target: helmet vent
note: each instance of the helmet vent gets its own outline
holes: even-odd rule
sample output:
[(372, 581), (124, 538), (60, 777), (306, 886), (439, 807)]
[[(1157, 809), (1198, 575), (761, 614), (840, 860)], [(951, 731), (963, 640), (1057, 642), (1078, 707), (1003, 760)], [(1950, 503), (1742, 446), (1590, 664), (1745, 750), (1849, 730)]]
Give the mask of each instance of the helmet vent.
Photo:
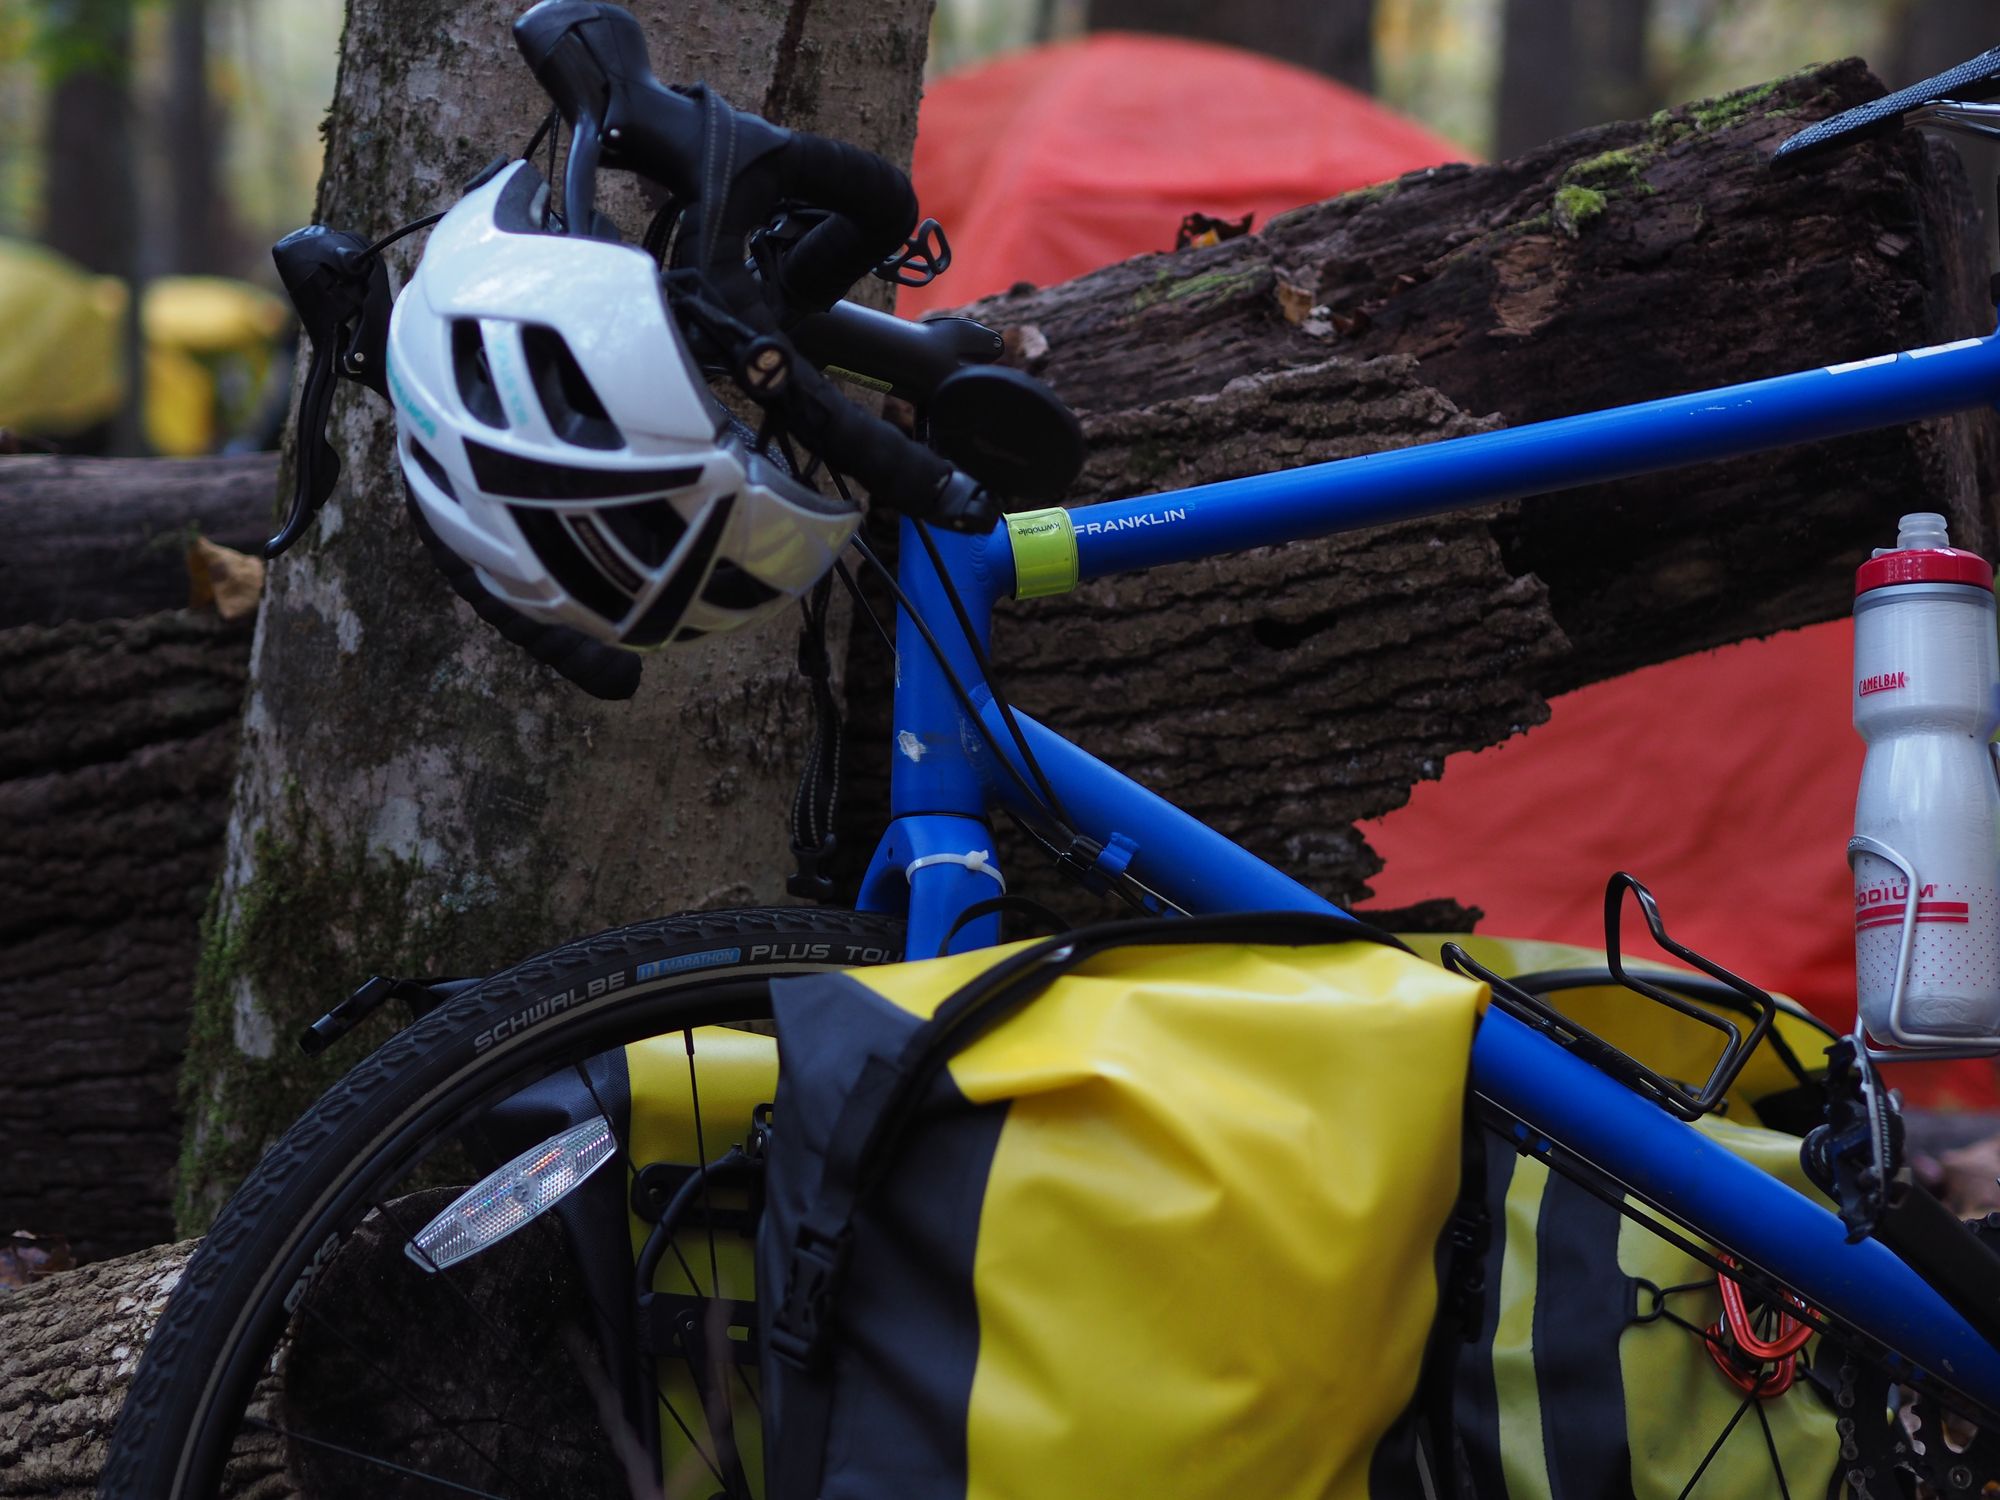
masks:
[(631, 607), (631, 599), (624, 597), (586, 555), (557, 512), (518, 506), (510, 508), (510, 513), (544, 567), (570, 595), (601, 617), (614, 621), (622, 619)]
[(708, 507), (695, 537), (690, 541), (681, 562), (647, 612), (624, 637), (629, 644), (641, 646), (659, 645), (672, 635), (705, 579), (726, 531), (736, 496), (723, 497)]
[(514, 454), (468, 439), (464, 445), (476, 484), (488, 494), (528, 500), (553, 501), (601, 500), (661, 493), (689, 487), (701, 478), (704, 469), (700, 463), (661, 469), (596, 468), (547, 462)]
[(523, 350), (538, 394), (552, 430), (566, 442), (600, 451), (624, 447), (622, 435), (608, 416), (598, 396), (562, 336), (554, 329), (541, 325), (525, 325), (522, 331)]
[(719, 608), (738, 611), (754, 610), (780, 597), (780, 593), (725, 557), (718, 560), (701, 595), (704, 602)]
[(453, 503), (460, 503), (447, 472), (439, 461), (423, 444), (412, 440), (409, 446), (414, 459), (426, 477)]
[(451, 328), (452, 363), (460, 396), (467, 408), (476, 419), (489, 426), (503, 429), (508, 426), (492, 375), (480, 326), (475, 319), (460, 319), (453, 322)]
[(615, 548), (590, 516), (573, 514), (566, 519), (578, 541), (599, 569), (628, 594), (637, 595), (643, 581)]
[(663, 565), (686, 531), (686, 523), (671, 505), (663, 501), (649, 501), (640, 504), (602, 507), (595, 514), (634, 558), (650, 569)]

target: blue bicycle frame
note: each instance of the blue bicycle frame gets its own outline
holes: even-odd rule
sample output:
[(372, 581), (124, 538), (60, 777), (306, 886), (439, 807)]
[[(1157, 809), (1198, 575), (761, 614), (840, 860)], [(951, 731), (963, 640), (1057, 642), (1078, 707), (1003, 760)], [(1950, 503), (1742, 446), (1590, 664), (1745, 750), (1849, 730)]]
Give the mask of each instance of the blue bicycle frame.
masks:
[[(1054, 540), (1020, 552), (1008, 525), (982, 537), (935, 536), (942, 562), (984, 649), (997, 599), (1052, 592), (1082, 579), (1324, 535), (1812, 441), (2000, 402), (2000, 335), (1409, 449), (1041, 515)], [(1608, 1174), (1674, 1221), (1759, 1269), (1987, 1408), (2000, 1412), (2000, 1354), (1895, 1255), (1874, 1240), (1848, 1245), (1838, 1218), (1507, 1015), (1493, 1009), (1480, 1026), (1472, 1060), (1475, 1088), (1522, 1123), (1518, 1146), (1546, 1155), (1552, 1143)], [(864, 879), (863, 908), (906, 913), (912, 957), (996, 941), (997, 917), (959, 923), (969, 906), (998, 892), (993, 871), (967, 856), (993, 850), (989, 814), (998, 805), (1024, 811), (1021, 762), (935, 571), (907, 520), (900, 554), (902, 583), (984, 722), (985, 733), (967, 722), (941, 666), (907, 614), (898, 615), (891, 823)], [(1016, 715), (1036, 760), (1078, 829), (1106, 847), (1106, 857), (1189, 912), (1269, 909), (1336, 911), (1330, 903), (1031, 719)], [(1017, 590), (1017, 556), (1030, 582)]]

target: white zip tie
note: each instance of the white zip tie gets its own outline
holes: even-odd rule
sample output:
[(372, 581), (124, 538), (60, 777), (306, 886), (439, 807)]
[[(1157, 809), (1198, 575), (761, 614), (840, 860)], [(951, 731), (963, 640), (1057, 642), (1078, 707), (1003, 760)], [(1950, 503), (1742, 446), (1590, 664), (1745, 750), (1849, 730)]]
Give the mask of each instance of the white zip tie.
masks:
[(976, 850), (965, 853), (937, 853), (919, 857), (905, 866), (906, 881), (912, 879), (916, 871), (929, 866), (944, 864), (959, 865), (970, 871), (990, 876), (998, 883), (1003, 894), (1006, 890), (1005, 880), (999, 868), (990, 862), (990, 850)]

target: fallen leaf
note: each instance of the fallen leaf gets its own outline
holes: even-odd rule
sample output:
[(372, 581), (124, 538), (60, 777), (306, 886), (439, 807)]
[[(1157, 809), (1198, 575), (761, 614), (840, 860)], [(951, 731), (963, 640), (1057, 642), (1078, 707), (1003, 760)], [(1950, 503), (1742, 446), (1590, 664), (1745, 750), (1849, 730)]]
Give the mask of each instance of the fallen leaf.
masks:
[(197, 536), (188, 547), (187, 562), (190, 579), (190, 607), (197, 609), (212, 606), (224, 620), (235, 621), (255, 613), (264, 582), (266, 566), (261, 558), (238, 552)]
[(1046, 336), (1037, 325), (1023, 324), (1006, 328), (1002, 335), (1005, 361), (1020, 368), (1031, 369), (1047, 357), (1050, 346)]
[(0, 1288), (19, 1288), (74, 1267), (74, 1257), (66, 1241), (59, 1237), (38, 1236), (25, 1230), (17, 1230), (0, 1243)]
[(1281, 311), (1287, 323), (1298, 325), (1313, 315), (1317, 297), (1311, 289), (1298, 286), (1280, 278), (1276, 284), (1276, 292)]

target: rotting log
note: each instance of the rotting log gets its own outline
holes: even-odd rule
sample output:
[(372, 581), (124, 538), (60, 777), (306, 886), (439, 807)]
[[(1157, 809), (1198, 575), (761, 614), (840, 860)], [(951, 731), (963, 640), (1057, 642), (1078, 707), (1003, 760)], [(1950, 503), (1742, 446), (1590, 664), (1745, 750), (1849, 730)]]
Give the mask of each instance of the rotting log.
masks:
[(18, 1290), (0, 1292), (0, 1497), (34, 1497), (38, 1500), (92, 1500), (112, 1424), (138, 1357), (193, 1247), (192, 1241), (160, 1246), (60, 1274)]
[(174, 610), (131, 619), (0, 630), (0, 944), (0, 1023), (8, 1038), (9, 1064), (0, 1073), (0, 1231), (18, 1228), (63, 1235), (83, 1261), (152, 1244), (171, 1234), (170, 1177), (178, 1146), (176, 1085), (187, 1029), (201, 911), (219, 865), (251, 629), (203, 614)]
[(26, 456), (0, 458), (0, 629), (67, 621), (127, 618), (185, 606), (190, 596), (184, 551), (193, 533), (239, 551), (256, 552), (272, 529), (272, 505), (277, 483), (277, 454), (261, 454), (195, 459), (108, 459)]
[[(1848, 60), (1730, 96), (1576, 134), (1509, 163), (1438, 168), (1280, 217), (1259, 233), (1206, 249), (1142, 257), (1051, 289), (1014, 291), (965, 310), (1006, 332), (1013, 360), (1045, 378), (1079, 410), (1097, 453), (1069, 500), (1119, 497), (1432, 440), (1494, 419), (1512, 425), (1990, 332), (1982, 247), (1963, 174), (1947, 149), (1909, 134), (1859, 147), (1812, 172), (1773, 173), (1769, 154), (1794, 129), (1881, 92), (1863, 64)], [(1454, 751), (1485, 746), (1543, 720), (1547, 695), (1699, 648), (1833, 617), (1848, 607), (1853, 566), (1907, 508), (1947, 509), (1967, 546), (1991, 547), (1996, 420), (1979, 413), (1347, 538), (1087, 585), (1065, 599), (1034, 601), (995, 628), (1004, 683), (1016, 701), (1339, 902), (1363, 901), (1378, 862), (1353, 824), (1397, 806)], [(886, 677), (869, 632), (854, 633), (855, 833), (881, 814)], [(1402, 414), (1425, 386), (1440, 416), (1415, 426)], [(1404, 395), (1381, 405), (1392, 364)]]

